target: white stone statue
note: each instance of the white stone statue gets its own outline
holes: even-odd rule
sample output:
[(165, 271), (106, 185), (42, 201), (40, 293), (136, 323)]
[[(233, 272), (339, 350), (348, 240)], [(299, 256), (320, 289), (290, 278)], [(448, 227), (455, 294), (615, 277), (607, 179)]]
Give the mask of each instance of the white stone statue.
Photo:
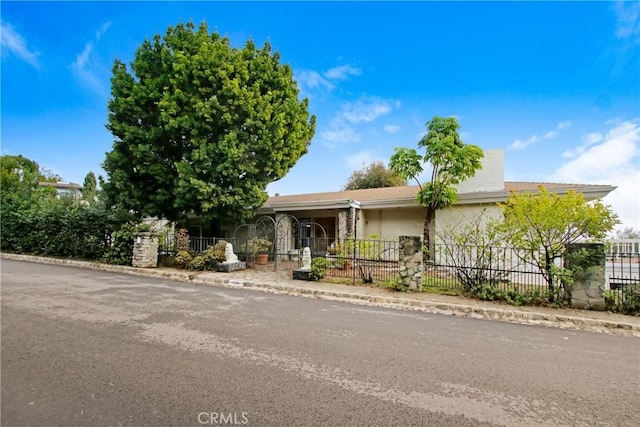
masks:
[(238, 256), (234, 254), (233, 250), (233, 246), (231, 243), (227, 243), (225, 247), (225, 259), (224, 263), (229, 263), (238, 262)]
[(302, 261), (302, 269), (305, 270), (310, 270), (311, 266), (312, 259), (311, 258), (311, 252), (309, 247), (305, 247), (303, 250)]

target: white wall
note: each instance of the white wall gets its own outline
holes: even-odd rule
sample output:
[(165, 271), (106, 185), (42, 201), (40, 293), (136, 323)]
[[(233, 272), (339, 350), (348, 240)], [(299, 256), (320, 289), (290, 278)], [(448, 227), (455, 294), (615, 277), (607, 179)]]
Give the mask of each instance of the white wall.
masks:
[(504, 189), (504, 151), (500, 149), (484, 150), (484, 157), (482, 160), (482, 169), (478, 170), (473, 178), (463, 182), (457, 186), (459, 194), (476, 192), (499, 191)]

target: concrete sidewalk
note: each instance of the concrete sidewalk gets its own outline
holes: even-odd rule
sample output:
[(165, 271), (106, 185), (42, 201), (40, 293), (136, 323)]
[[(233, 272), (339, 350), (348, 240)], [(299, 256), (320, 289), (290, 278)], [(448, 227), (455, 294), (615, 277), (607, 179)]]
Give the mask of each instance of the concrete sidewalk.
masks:
[(0, 258), (5, 259), (72, 266), (206, 285), (252, 289), (266, 292), (345, 302), (356, 304), (456, 316), (562, 328), (640, 337), (640, 317), (597, 311), (524, 306), (518, 307), (502, 303), (491, 302), (462, 297), (425, 293), (403, 293), (370, 286), (351, 285), (293, 280), (290, 272), (260, 271), (249, 269), (228, 273), (187, 271), (171, 268), (138, 268), (112, 265), (95, 262), (1, 253)]

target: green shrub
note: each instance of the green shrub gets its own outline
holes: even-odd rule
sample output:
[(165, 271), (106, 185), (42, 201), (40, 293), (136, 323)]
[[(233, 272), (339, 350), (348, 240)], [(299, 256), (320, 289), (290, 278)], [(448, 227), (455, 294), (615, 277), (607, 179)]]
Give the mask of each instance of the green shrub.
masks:
[(191, 255), (188, 251), (183, 249), (178, 251), (175, 257), (175, 264), (180, 268), (188, 268), (191, 262), (193, 257)]
[(110, 246), (110, 237), (124, 224), (138, 219), (133, 215), (123, 210), (108, 208), (101, 203), (89, 205), (83, 204), (71, 198), (57, 198), (47, 192), (36, 191), (28, 200), (18, 201), (9, 197), (4, 198), (0, 210), (2, 233), (1, 245), (3, 251), (52, 256), (87, 259), (102, 259), (126, 264), (131, 262), (124, 259), (118, 254), (120, 247)]
[(206, 266), (206, 261), (205, 256), (201, 254), (202, 255), (197, 255), (191, 259), (191, 260), (187, 266), (190, 270), (204, 270), (205, 264)]
[(227, 242), (223, 240), (219, 240), (215, 246), (211, 246), (205, 251), (201, 254), (204, 258), (203, 270), (217, 270), (217, 267), (220, 262), (224, 262), (226, 258), (225, 257), (226, 246)]
[(216, 271), (219, 263), (225, 261), (225, 251), (227, 242), (223, 240), (219, 240), (215, 246), (211, 246), (204, 251), (194, 256), (187, 249), (182, 249), (178, 251), (174, 259), (174, 264), (178, 267), (192, 270), (207, 271)]
[(396, 277), (392, 277), (380, 282), (379, 281), (379, 286), (388, 289), (396, 291), (405, 292), (409, 292), (411, 291), (408, 287), (404, 285), (401, 279)]
[(326, 258), (318, 257), (313, 259), (311, 264), (309, 276), (312, 280), (319, 280), (325, 277), (326, 273), (326, 269), (329, 263)]
[(134, 236), (137, 231), (137, 223), (132, 221), (122, 225), (118, 230), (113, 232), (111, 235), (112, 240), (111, 245), (107, 250), (103, 259), (106, 262), (110, 264), (121, 265), (131, 265), (133, 256)]
[(605, 291), (605, 305), (607, 309), (612, 312), (617, 312), (625, 314), (635, 315), (640, 314), (640, 286), (637, 282), (626, 286), (628, 287), (622, 292), (613, 291), (609, 290)]
[(473, 290), (465, 293), (468, 296), (477, 298), (482, 300), (493, 301), (504, 301), (511, 305), (517, 306), (528, 305), (537, 305), (541, 304), (544, 298), (543, 292), (536, 290), (529, 292), (523, 292), (516, 288), (501, 289), (497, 286), (489, 284), (486, 284), (481, 286), (473, 288)]

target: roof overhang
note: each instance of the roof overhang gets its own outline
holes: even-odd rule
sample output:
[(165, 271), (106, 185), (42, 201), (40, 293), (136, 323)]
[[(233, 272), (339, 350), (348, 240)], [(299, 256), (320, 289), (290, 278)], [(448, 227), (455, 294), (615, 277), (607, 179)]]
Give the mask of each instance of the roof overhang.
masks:
[(272, 203), (257, 210), (257, 214), (264, 214), (288, 211), (328, 210), (337, 209), (348, 209), (352, 207), (358, 209), (362, 208), (361, 203), (354, 200), (345, 199), (341, 200), (330, 200), (312, 201), (281, 203)]
[[(358, 201), (345, 199), (286, 202), (280, 203), (272, 200), (270, 204), (261, 208), (257, 212), (261, 214), (273, 214), (279, 212), (286, 212), (320, 210), (345, 209), (352, 207), (363, 210), (401, 208), (415, 208), (420, 207), (415, 196), (408, 197)], [(506, 190), (466, 193), (459, 194), (455, 205), (470, 205), (499, 203), (507, 200), (512, 192)], [(578, 188), (569, 186), (565, 187), (548, 188), (549, 192), (561, 195), (567, 194), (571, 190), (582, 193), (587, 201), (603, 198), (616, 188), (615, 186), (603, 185), (582, 185)], [(531, 193), (531, 190), (520, 190), (519, 194)]]

